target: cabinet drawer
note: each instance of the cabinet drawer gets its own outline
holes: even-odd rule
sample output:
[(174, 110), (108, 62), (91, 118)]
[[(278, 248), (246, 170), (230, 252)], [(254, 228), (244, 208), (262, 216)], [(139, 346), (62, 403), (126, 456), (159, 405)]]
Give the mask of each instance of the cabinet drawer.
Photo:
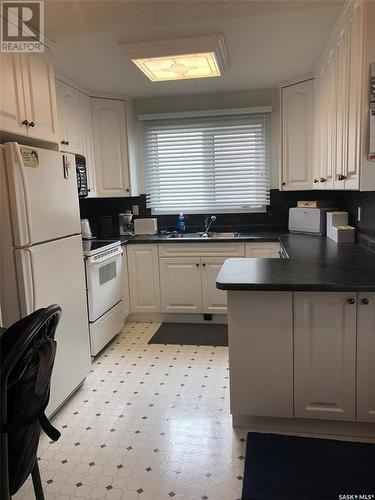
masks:
[(279, 253), (281, 250), (281, 246), (279, 242), (254, 242), (250, 243), (245, 243), (245, 258), (281, 258)]
[(159, 244), (159, 257), (170, 257), (189, 256), (187, 257), (212, 256), (237, 257), (244, 257), (244, 243), (241, 242), (235, 243), (198, 242), (200, 243), (183, 243), (163, 244)]

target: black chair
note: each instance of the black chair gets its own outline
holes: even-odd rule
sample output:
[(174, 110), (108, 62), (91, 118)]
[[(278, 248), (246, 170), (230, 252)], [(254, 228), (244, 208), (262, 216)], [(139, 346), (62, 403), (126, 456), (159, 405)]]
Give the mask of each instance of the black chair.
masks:
[(55, 333), (61, 314), (61, 308), (57, 305), (52, 305), (44, 309), (40, 309), (17, 322), (10, 327), (0, 336), (0, 421), (1, 425), (0, 440), (0, 464), (1, 468), (0, 481), (0, 500), (10, 500), (12, 495), (16, 494), (31, 472), (36, 500), (45, 500), (37, 460), (37, 451), (41, 427), (53, 441), (60, 437), (60, 433), (51, 425), (44, 413), (49, 400), (50, 388), (50, 382), (56, 350)]

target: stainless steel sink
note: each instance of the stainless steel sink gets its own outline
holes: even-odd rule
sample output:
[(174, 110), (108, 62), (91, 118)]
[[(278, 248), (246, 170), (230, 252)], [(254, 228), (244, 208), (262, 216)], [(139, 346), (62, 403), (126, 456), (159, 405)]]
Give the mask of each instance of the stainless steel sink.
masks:
[(219, 239), (229, 239), (239, 237), (239, 233), (235, 232), (214, 232), (204, 233), (199, 232), (195, 233), (185, 233), (181, 234), (177, 233), (173, 233), (168, 236), (168, 239), (210, 239), (214, 238)]
[(204, 238), (217, 238), (221, 239), (230, 238), (234, 238), (239, 237), (239, 233), (237, 232), (209, 232), (207, 236), (206, 237), (203, 233), (201, 237)]
[(168, 236), (168, 239), (198, 239), (201, 237), (201, 233), (181, 233), (183, 234), (177, 233), (173, 233)]

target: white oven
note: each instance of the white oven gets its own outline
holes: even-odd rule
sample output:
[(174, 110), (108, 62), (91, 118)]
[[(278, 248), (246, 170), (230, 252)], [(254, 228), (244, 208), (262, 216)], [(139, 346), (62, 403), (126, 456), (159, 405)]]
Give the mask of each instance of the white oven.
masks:
[(94, 322), (122, 300), (123, 296), (122, 257), (123, 254), (120, 242), (107, 246), (97, 253), (86, 258), (86, 270), (89, 322)]

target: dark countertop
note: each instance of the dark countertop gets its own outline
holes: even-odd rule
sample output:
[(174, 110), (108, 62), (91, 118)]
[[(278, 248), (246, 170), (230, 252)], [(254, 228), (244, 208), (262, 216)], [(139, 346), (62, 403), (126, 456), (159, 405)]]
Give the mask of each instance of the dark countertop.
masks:
[[(259, 232), (249, 233), (245, 232), (241, 232), (240, 235), (232, 238), (224, 237), (226, 238), (202, 238), (198, 236), (187, 238), (186, 237), (170, 238), (168, 234), (146, 235), (129, 236), (129, 235), (118, 237), (122, 242), (128, 244), (161, 243), (208, 243), (239, 242), (248, 241), (246, 242), (257, 241), (279, 241), (279, 237), (281, 233)], [(199, 233), (191, 233), (195, 235)]]
[(210, 238), (206, 239), (198, 238), (168, 238), (168, 235), (136, 236), (124, 236), (116, 237), (113, 241), (120, 239), (123, 245), (127, 244), (168, 243), (208, 243), (212, 244), (226, 242), (277, 241), (281, 242), (289, 257), (285, 259), (233, 258), (226, 260), (217, 278), (217, 288), (224, 290), (297, 291), (375, 291), (375, 253), (358, 243), (337, 244), (328, 238), (309, 235), (262, 232), (241, 232), (240, 237), (228, 238)]
[(279, 235), (290, 259), (257, 259), (233, 258), (226, 260), (217, 278), (217, 288), (224, 290), (293, 291), (375, 291), (375, 253), (356, 243), (337, 244), (333, 241), (324, 237), (294, 234)]

